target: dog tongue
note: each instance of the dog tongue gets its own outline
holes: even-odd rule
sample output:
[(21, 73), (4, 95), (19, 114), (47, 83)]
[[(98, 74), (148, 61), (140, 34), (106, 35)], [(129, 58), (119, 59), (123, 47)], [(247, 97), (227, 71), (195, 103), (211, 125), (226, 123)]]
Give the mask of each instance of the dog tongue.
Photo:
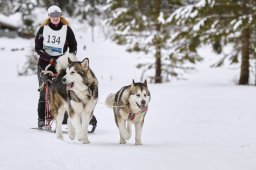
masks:
[(149, 109), (145, 106), (141, 106), (140, 109), (145, 112)]
[(73, 83), (69, 83), (68, 85), (67, 83), (66, 89), (69, 90), (73, 87)]

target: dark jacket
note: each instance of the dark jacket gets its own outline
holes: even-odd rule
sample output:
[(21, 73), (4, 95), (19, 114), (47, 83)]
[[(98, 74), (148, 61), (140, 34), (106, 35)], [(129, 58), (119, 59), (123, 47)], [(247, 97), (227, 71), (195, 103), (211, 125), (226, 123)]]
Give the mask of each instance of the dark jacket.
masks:
[[(49, 62), (52, 58), (56, 59), (60, 56), (51, 56), (47, 54), (43, 48), (43, 34), (44, 26), (41, 26), (38, 31), (35, 40), (35, 49), (36, 53), (41, 57), (39, 57), (38, 66), (40, 66), (43, 70), (49, 63)], [(63, 51), (65, 53), (69, 47), (69, 52), (72, 53), (76, 54), (77, 50), (77, 44), (74, 33), (70, 27), (68, 25), (67, 28), (66, 40)], [(63, 24), (61, 21), (58, 25), (55, 25), (50, 22), (49, 24), (48, 24), (51, 29), (55, 30), (59, 30), (62, 28)]]

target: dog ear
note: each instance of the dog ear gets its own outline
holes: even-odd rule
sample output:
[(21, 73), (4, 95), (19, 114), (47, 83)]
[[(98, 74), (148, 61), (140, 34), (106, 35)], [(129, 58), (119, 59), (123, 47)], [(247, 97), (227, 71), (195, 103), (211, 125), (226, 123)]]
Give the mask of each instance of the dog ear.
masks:
[(90, 67), (89, 66), (89, 59), (87, 58), (85, 58), (81, 63), (84, 68)]
[(147, 87), (147, 80), (145, 80), (143, 84)]
[(133, 78), (133, 81), (131, 85), (131, 89), (132, 88), (135, 86), (135, 82)]
[(70, 64), (72, 62), (68, 56), (68, 64)]

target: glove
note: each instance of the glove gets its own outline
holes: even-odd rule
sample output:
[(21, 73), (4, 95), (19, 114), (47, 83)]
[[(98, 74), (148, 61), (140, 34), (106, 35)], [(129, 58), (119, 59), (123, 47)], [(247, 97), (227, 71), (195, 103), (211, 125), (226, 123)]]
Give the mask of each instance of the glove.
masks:
[(49, 64), (53, 67), (57, 66), (56, 65), (56, 61), (53, 57), (51, 60), (50, 58)]

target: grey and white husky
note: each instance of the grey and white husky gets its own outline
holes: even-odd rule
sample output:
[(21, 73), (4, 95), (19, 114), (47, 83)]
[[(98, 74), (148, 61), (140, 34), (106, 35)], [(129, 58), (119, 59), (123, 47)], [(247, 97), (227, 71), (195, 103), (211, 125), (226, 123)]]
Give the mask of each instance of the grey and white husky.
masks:
[(142, 127), (143, 127), (145, 116), (147, 112), (150, 99), (151, 98), (149, 89), (148, 88), (146, 79), (144, 83), (135, 83), (133, 79), (133, 83), (130, 85), (122, 87), (118, 92), (114, 94), (114, 93), (108, 95), (105, 102), (109, 107), (113, 107), (113, 108), (115, 119), (116, 124), (119, 129), (120, 137), (120, 144), (125, 144), (126, 140), (130, 139), (132, 133), (131, 130), (131, 124), (135, 124), (135, 144), (138, 145), (142, 145), (141, 140)]
[[(85, 58), (82, 62), (76, 61), (71, 61), (68, 57), (68, 65), (62, 62), (57, 61), (57, 67), (58, 75), (53, 81), (50, 87), (49, 96), (50, 94), (50, 108), (53, 115), (56, 121), (56, 137), (63, 140), (62, 127), (62, 122), (66, 111), (68, 114), (68, 133), (71, 140), (76, 139), (85, 143), (89, 143), (88, 136), (88, 128), (89, 122), (93, 114), (94, 109), (98, 98), (98, 82), (93, 72), (89, 67), (89, 59)], [(61, 58), (64, 59), (63, 55)]]

